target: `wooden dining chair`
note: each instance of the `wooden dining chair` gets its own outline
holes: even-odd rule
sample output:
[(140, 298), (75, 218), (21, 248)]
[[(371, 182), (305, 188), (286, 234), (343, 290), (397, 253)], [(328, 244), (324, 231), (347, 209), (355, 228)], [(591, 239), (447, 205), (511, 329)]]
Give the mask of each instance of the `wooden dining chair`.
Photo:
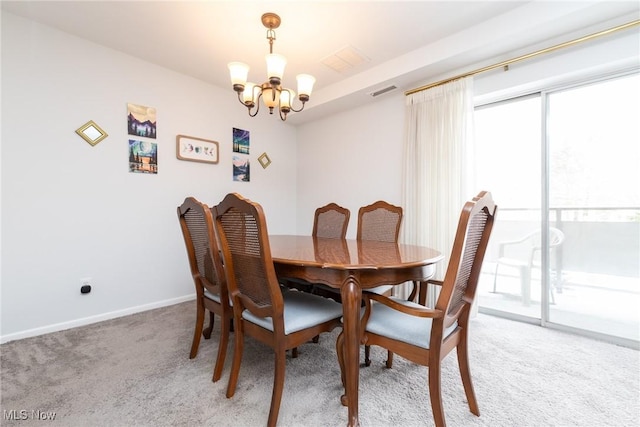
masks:
[[(393, 205), (384, 201), (378, 201), (374, 203), (360, 208), (358, 214), (357, 240), (368, 240), (384, 242), (393, 242), (397, 244), (399, 235), (401, 223), (403, 218), (403, 211), (402, 207)], [(394, 287), (391, 285), (382, 285), (374, 289), (370, 289), (369, 292), (384, 293), (388, 292)]]
[[(335, 239), (345, 239), (350, 217), (350, 210), (332, 202), (315, 210), (312, 232), (312, 237)], [(280, 278), (284, 285), (292, 288), (319, 295), (336, 299), (336, 292), (323, 285), (311, 283), (302, 279), (288, 278)]]
[(213, 208), (216, 228), (219, 235), (229, 290), (233, 304), (235, 335), (234, 357), (226, 395), (229, 399), (235, 393), (242, 357), (245, 334), (271, 347), (275, 354), (274, 382), (268, 421), (268, 426), (276, 426), (284, 384), (286, 351), (301, 345), (320, 333), (330, 331), (339, 325), (343, 311), (342, 306), (334, 301), (307, 293), (294, 290), (282, 292), (277, 279), (271, 253), (265, 217), (261, 206), (232, 192)]
[[(393, 205), (385, 201), (380, 200), (369, 205), (361, 207), (358, 213), (357, 240), (368, 240), (397, 243), (399, 235), (401, 223), (403, 218), (403, 211), (402, 207)], [(394, 285), (382, 285), (373, 289), (369, 289), (368, 292), (383, 294), (390, 292)], [(370, 366), (370, 347), (365, 344), (365, 366)], [(387, 364), (392, 363), (393, 356), (391, 351), (388, 351)]]
[[(226, 283), (226, 279), (215, 235), (212, 214), (209, 207), (192, 197), (187, 197), (181, 206), (177, 207), (177, 212), (187, 251), (190, 268), (196, 291), (196, 301), (197, 311), (195, 329), (189, 358), (196, 358), (202, 334), (208, 340), (213, 330), (216, 313), (221, 318), (220, 339), (213, 377), (214, 382), (220, 378), (224, 365), (232, 319), (233, 315)], [(203, 331), (205, 314), (209, 312), (209, 326)]]
[(402, 207), (393, 205), (384, 201), (378, 201), (374, 203), (360, 208), (358, 213), (357, 240), (370, 240), (388, 242), (397, 242), (403, 217), (403, 211)]
[(312, 233), (313, 237), (340, 239), (345, 239), (350, 217), (350, 210), (332, 202), (324, 206), (317, 208), (315, 212)]
[[(475, 416), (480, 414), (472, 383), (468, 356), (469, 322), (471, 308), (475, 298), (483, 260), (491, 233), (497, 208), (490, 193), (484, 191), (463, 206), (450, 258), (444, 281), (428, 280), (429, 284), (440, 286), (441, 290), (434, 309), (413, 302), (377, 294), (365, 294), (365, 312), (361, 320), (363, 344), (381, 346), (413, 362), (428, 367), (428, 379), (430, 399), (436, 426), (445, 427), (445, 421), (441, 393), (441, 361), (455, 349), (463, 385), (470, 410)], [(338, 357), (344, 379), (344, 339), (341, 333), (337, 341)]]

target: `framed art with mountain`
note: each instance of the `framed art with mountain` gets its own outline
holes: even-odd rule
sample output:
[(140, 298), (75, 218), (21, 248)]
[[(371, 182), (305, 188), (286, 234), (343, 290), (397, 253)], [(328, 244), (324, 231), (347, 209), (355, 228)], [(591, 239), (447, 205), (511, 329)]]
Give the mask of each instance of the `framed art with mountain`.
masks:
[(156, 108), (127, 103), (128, 134), (140, 137), (144, 137), (156, 139)]

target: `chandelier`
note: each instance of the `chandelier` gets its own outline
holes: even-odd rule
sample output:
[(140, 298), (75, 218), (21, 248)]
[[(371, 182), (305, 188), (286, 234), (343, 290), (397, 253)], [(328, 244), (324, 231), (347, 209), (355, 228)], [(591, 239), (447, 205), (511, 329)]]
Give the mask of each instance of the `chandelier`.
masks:
[(273, 53), (273, 43), (276, 38), (274, 29), (279, 27), (281, 20), (276, 13), (264, 13), (261, 18), (262, 23), (267, 29), (267, 38), (269, 42), (269, 53), (266, 57), (268, 81), (261, 84), (247, 82), (249, 65), (239, 62), (232, 62), (228, 64), (233, 88), (237, 93), (239, 102), (247, 107), (250, 116), (254, 117), (258, 114), (260, 106), (260, 97), (269, 109), (271, 115), (277, 107), (281, 120), (285, 121), (288, 113), (292, 111), (299, 112), (303, 110), (306, 103), (309, 99), (316, 79), (308, 74), (300, 74), (296, 76), (298, 87), (298, 98), (302, 104), (299, 109), (293, 108), (293, 101), (295, 97), (295, 91), (281, 86), (281, 82), (286, 64), (285, 56)]

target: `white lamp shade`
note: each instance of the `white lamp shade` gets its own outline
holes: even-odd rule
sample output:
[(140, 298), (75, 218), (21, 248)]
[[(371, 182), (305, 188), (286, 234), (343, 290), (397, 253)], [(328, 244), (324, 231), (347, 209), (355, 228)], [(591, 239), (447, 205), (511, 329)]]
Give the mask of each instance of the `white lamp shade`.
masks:
[(247, 80), (249, 69), (249, 65), (239, 62), (230, 62), (228, 66), (230, 73), (231, 80), (233, 85), (239, 84), (240, 85), (245, 85)]
[(254, 88), (256, 84), (251, 82), (247, 82), (245, 85), (243, 93), (243, 100), (245, 103), (250, 102), (255, 102), (253, 98), (254, 98)]
[(275, 92), (271, 87), (267, 87), (269, 88), (264, 88), (262, 91), (262, 99), (264, 103), (268, 108), (272, 108), (276, 106), (278, 104), (280, 96), (280, 92), (276, 90)]
[(283, 55), (277, 54), (266, 54), (267, 70), (267, 74), (269, 79), (273, 78), (282, 79), (284, 73), (284, 69), (286, 65), (286, 59)]
[(280, 107), (283, 108), (291, 108), (291, 104), (293, 99), (295, 99), (295, 92), (289, 89), (283, 89), (280, 95)]
[(316, 79), (312, 76), (308, 74), (300, 74), (296, 76), (298, 87), (298, 93), (301, 95), (305, 95), (310, 96), (312, 92), (314, 83), (315, 83)]

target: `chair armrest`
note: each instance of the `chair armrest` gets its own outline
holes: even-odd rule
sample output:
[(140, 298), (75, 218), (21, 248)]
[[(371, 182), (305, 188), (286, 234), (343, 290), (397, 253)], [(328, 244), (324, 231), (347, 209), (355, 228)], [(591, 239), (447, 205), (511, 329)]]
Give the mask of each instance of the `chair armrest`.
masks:
[(422, 281), (412, 281), (413, 288), (407, 300), (408, 301), (415, 301), (416, 296), (419, 294), (418, 303), (426, 307), (426, 298), (428, 291), (429, 285), (432, 284), (439, 286), (443, 286), (443, 281), (434, 279), (429, 279)]
[(523, 243), (524, 242), (529, 239), (535, 234), (537, 233), (537, 231), (533, 231), (522, 237), (518, 239), (502, 241), (498, 243), (499, 258), (504, 256), (504, 251), (506, 246)]
[(362, 294), (364, 295), (367, 307), (367, 311), (370, 310), (370, 302), (366, 300), (374, 300), (391, 308), (406, 314), (418, 317), (431, 318), (440, 318), (444, 316), (444, 312), (441, 310), (425, 307), (418, 304), (406, 305), (382, 295), (372, 293)]
[(428, 284), (433, 284), (439, 286), (443, 286), (443, 280), (431, 279), (430, 279), (425, 282)]

